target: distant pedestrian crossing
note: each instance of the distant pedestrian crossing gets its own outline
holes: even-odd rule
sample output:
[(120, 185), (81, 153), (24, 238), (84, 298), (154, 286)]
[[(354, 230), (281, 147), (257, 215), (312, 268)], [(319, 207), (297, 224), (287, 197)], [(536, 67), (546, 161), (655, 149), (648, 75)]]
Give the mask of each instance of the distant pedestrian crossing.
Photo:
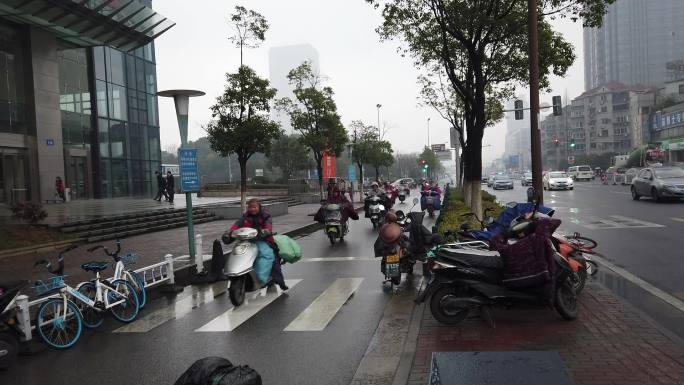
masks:
[[(338, 278), (322, 291), (320, 295), (282, 330), (288, 332), (307, 332), (324, 330), (344, 306), (349, 304), (355, 292), (359, 289), (365, 278)], [(154, 330), (167, 323), (181, 319), (196, 311), (201, 311), (204, 306), (213, 302), (220, 296), (225, 294), (228, 285), (225, 281), (199, 288), (195, 288), (186, 296), (150, 312), (144, 312), (139, 319), (114, 330), (113, 333), (146, 333)], [(270, 290), (264, 289), (254, 293), (248, 293), (247, 299), (242, 306), (234, 307), (230, 304), (230, 308), (198, 328), (193, 332), (203, 333), (232, 332), (266, 309), (284, 293), (275, 287)], [(300, 279), (286, 280), (291, 292), (304, 280)]]

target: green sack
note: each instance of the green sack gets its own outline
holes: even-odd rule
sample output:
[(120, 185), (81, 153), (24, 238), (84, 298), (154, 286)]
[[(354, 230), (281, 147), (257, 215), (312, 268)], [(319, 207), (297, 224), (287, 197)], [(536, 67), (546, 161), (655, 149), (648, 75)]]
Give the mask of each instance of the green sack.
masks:
[(275, 235), (274, 238), (279, 250), (279, 254), (282, 259), (286, 262), (290, 263), (294, 263), (301, 259), (302, 254), (301, 249), (297, 242), (288, 236), (284, 235)]

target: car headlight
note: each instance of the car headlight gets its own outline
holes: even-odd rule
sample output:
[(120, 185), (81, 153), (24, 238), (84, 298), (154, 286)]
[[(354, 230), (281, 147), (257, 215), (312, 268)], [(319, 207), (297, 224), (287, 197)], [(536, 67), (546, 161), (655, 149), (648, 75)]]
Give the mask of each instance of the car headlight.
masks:
[(664, 188), (668, 190), (672, 190), (675, 191), (678, 189), (673, 185), (663, 185)]

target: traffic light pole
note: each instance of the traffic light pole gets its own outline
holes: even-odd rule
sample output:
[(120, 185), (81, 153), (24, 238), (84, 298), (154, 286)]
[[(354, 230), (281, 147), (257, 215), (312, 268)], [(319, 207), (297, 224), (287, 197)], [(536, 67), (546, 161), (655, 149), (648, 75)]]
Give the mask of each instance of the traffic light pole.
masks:
[(541, 136), (539, 126), (539, 76), (538, 53), (538, 33), (537, 10), (537, 0), (528, 0), (528, 17), (529, 55), (530, 90), (531, 156), (533, 183), (533, 187), (538, 191), (539, 203), (543, 203), (541, 148)]

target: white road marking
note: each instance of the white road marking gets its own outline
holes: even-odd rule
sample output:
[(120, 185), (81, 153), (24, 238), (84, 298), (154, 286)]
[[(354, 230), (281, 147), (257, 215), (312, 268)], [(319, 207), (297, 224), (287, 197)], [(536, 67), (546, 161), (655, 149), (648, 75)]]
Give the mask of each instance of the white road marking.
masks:
[(195, 308), (208, 303), (213, 302), (215, 297), (225, 292), (227, 287), (227, 282), (223, 281), (201, 289), (190, 296), (177, 301), (171, 305), (148, 314), (141, 318), (131, 323), (114, 330), (114, 333), (142, 333), (147, 332), (171, 320), (183, 317), (189, 313)]
[(684, 222), (684, 219), (683, 218), (679, 218), (671, 217), (670, 219), (674, 221), (683, 222)]
[[(655, 223), (645, 221), (622, 216), (618, 215), (611, 215), (611, 217), (616, 219), (619, 220), (615, 222), (621, 222), (630, 223), (627, 227), (666, 227), (666, 226)], [(639, 224), (642, 226), (636, 226), (632, 224)]]
[(318, 258), (311, 258), (303, 259), (300, 261), (307, 262), (319, 262), (340, 261), (354, 261), (358, 260), (365, 261), (372, 261), (376, 259), (369, 257), (320, 257)]
[(613, 271), (629, 281), (674, 307), (679, 311), (684, 312), (684, 302), (674, 296), (667, 293), (634, 275), (626, 270), (615, 265), (600, 256), (592, 255), (592, 259), (596, 260), (602, 265)]
[(294, 320), (283, 330), (286, 331), (323, 331), (328, 324), (347, 301), (352, 294), (356, 291), (362, 282), (364, 278), (338, 278)]
[[(195, 330), (197, 332), (227, 332), (232, 331), (270, 304), (283, 294), (279, 289), (272, 293), (263, 288), (253, 299), (238, 307), (234, 307), (222, 314), (218, 316), (203, 326)], [(293, 280), (285, 280), (288, 287), (292, 288), (302, 281), (300, 278)]]
[(609, 191), (612, 193), (616, 194), (631, 195), (631, 192), (627, 192), (615, 191)]
[(576, 220), (571, 219), (571, 221), (575, 223), (590, 229), (615, 229), (638, 228), (661, 227), (666, 227), (666, 226), (659, 224), (622, 216), (616, 215), (611, 215), (609, 219), (594, 217), (590, 217), (586, 220)]

